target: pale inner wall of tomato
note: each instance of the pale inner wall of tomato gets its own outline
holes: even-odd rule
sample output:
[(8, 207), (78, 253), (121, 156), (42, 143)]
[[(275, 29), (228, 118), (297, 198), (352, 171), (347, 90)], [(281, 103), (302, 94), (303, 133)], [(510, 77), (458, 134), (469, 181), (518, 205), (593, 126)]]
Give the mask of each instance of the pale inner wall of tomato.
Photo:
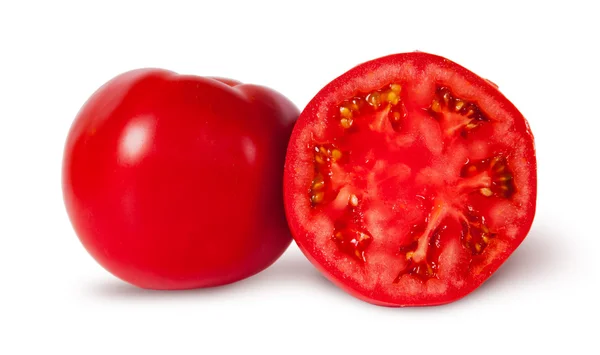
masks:
[[(348, 256), (341, 262), (354, 269), (369, 267), (380, 268), (380, 279), (374, 282), (409, 283), (415, 280), (433, 282), (455, 267), (462, 254), (469, 258), (468, 267), (482, 271), (489, 253), (497, 252), (505, 244), (497, 239), (514, 237), (514, 233), (503, 224), (493, 222), (495, 215), (504, 214), (504, 220), (517, 218), (518, 208), (511, 200), (517, 191), (510, 161), (516, 157), (509, 152), (519, 150), (498, 142), (491, 145), (486, 139), (494, 134), (494, 120), (488, 117), (478, 105), (453, 94), (449, 87), (437, 85), (426, 104), (414, 104), (415, 100), (405, 99), (406, 84), (393, 83), (372, 92), (359, 94), (340, 103), (330, 123), (337, 126), (330, 130), (329, 141), (312, 141), (314, 176), (307, 196), (315, 213), (329, 216), (333, 221), (328, 240), (321, 242), (335, 245), (338, 252)], [(390, 257), (397, 260), (397, 265), (389, 264)], [(493, 209), (488, 203), (490, 199), (496, 200)], [(416, 89), (408, 87), (408, 96)], [(461, 250), (456, 249), (456, 240), (460, 243)]]

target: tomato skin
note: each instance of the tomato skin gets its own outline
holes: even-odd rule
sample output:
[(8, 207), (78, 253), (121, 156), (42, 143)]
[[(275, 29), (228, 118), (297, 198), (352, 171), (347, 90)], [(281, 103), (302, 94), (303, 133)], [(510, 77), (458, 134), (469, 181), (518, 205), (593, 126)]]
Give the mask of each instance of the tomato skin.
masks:
[[(526, 120), (514, 105), (498, 90), (498, 86), (461, 66), (445, 58), (422, 52), (396, 54), (379, 58), (358, 65), (332, 81), (319, 91), (302, 112), (297, 122), (288, 146), (284, 176), (284, 196), (286, 212), (290, 229), (297, 245), (316, 268), (332, 282), (356, 298), (376, 305), (394, 307), (439, 305), (453, 302), (467, 295), (476, 289), (498, 269), (522, 242), (530, 230), (536, 210), (537, 178), (536, 154), (533, 135)], [(408, 295), (390, 296), (377, 287), (370, 289), (350, 277), (348, 272), (341, 270), (336, 262), (341, 256), (328, 254), (314, 242), (311, 228), (306, 221), (314, 221), (307, 208), (301, 207), (298, 196), (310, 187), (308, 177), (311, 168), (308, 162), (307, 152), (313, 153), (307, 146), (306, 137), (318, 135), (312, 133), (308, 136), (307, 131), (331, 124), (330, 112), (334, 111), (334, 106), (358, 93), (371, 92), (393, 82), (394, 78), (385, 78), (392, 69), (406, 64), (417, 75), (421, 75), (428, 66), (435, 66), (439, 72), (445, 71), (452, 72), (448, 80), (457, 80), (453, 77), (459, 77), (491, 101), (495, 101), (501, 109), (514, 119), (514, 131), (521, 135), (524, 142), (523, 154), (528, 160), (527, 195), (528, 203), (522, 206), (525, 214), (514, 227), (516, 236), (504, 250), (498, 253), (492, 261), (487, 265), (482, 273), (465, 277), (465, 282), (459, 287), (449, 286), (445, 292), (431, 295), (424, 284), (420, 293)], [(367, 145), (373, 142), (363, 142)]]
[(239, 83), (233, 80), (182, 75), (160, 69), (140, 69), (121, 74), (99, 88), (80, 110), (69, 132), (64, 151), (62, 183), (65, 206), (74, 229), (83, 245), (96, 261), (117, 277), (141, 288), (158, 289), (187, 289), (221, 285), (241, 280), (265, 269), (281, 256), (291, 242), (283, 208), (282, 179), (286, 145), (299, 110), (283, 95), (264, 87)]

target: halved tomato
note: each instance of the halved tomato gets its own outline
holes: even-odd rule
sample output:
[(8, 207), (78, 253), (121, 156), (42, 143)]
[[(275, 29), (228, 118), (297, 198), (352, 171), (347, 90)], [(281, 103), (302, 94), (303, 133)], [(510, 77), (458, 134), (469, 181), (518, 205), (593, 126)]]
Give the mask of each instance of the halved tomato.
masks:
[(310, 102), (297, 121), (288, 148), (284, 178), (286, 214), (295, 240), (305, 254), (330, 280), (355, 296), (374, 304), (390, 306), (415, 306), (444, 304), (465, 296), (487, 280), (521, 243), (529, 231), (535, 214), (537, 169), (533, 136), (523, 115), (500, 93), (495, 85), (450, 60), (427, 53), (416, 52), (386, 56), (357, 66), (328, 84)]

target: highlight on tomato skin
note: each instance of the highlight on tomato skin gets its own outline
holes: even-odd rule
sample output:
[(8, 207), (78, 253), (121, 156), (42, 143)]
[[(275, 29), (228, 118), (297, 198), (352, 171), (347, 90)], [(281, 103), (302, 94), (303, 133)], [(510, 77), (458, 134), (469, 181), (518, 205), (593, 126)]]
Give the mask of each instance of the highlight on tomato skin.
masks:
[(389, 55), (358, 65), (326, 85), (309, 103), (298, 119), (288, 146), (284, 175), (284, 196), (287, 219), (294, 239), (307, 258), (331, 281), (357, 298), (378, 305), (395, 307), (440, 305), (455, 301), (474, 291), (492, 275), (518, 247), (530, 230), (535, 213), (537, 188), (537, 168), (533, 135), (523, 115), (490, 81), (443, 57), (422, 52)]
[(283, 168), (287, 143), (299, 111), (290, 100), (274, 90), (229, 79), (182, 75), (162, 69), (140, 69), (118, 75), (97, 90), (83, 106), (73, 122), (64, 147), (62, 178), (63, 196), (68, 216), (81, 243), (97, 262), (118, 278), (141, 288), (174, 290), (216, 286), (231, 283), (251, 276), (268, 267), (280, 257), (292, 241), (284, 214), (282, 183)]

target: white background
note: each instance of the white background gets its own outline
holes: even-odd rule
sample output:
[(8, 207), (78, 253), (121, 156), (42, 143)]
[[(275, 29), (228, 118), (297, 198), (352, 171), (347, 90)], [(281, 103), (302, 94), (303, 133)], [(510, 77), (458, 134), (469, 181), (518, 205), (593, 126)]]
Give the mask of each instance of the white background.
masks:
[[(0, 354), (169, 354), (200, 353), (315, 354), (542, 353), (548, 350), (598, 355), (598, 323), (599, 184), (600, 56), (598, 14), (593, 1), (529, 2), (475, 2), (467, 5), (454, 0), (433, 4), (417, 1), (308, 2), (216, 1), (182, 3), (170, 0), (155, 4), (120, 2), (1, 1), (0, 11)], [(322, 278), (293, 245), (275, 265), (255, 277), (226, 287), (182, 292), (155, 292), (139, 290), (112, 277), (88, 256), (71, 229), (61, 200), (60, 171), (63, 144), (70, 125), (80, 106), (96, 88), (120, 72), (139, 67), (162, 67), (184, 73), (232, 77), (241, 81), (267, 85), (285, 94), (301, 109), (323, 85), (357, 64), (384, 55), (417, 49), (443, 55), (494, 81), (529, 120), (537, 142), (539, 170), (538, 212), (530, 235), (508, 261), (486, 284), (464, 299), (442, 307), (394, 309), (373, 306), (352, 298)]]

